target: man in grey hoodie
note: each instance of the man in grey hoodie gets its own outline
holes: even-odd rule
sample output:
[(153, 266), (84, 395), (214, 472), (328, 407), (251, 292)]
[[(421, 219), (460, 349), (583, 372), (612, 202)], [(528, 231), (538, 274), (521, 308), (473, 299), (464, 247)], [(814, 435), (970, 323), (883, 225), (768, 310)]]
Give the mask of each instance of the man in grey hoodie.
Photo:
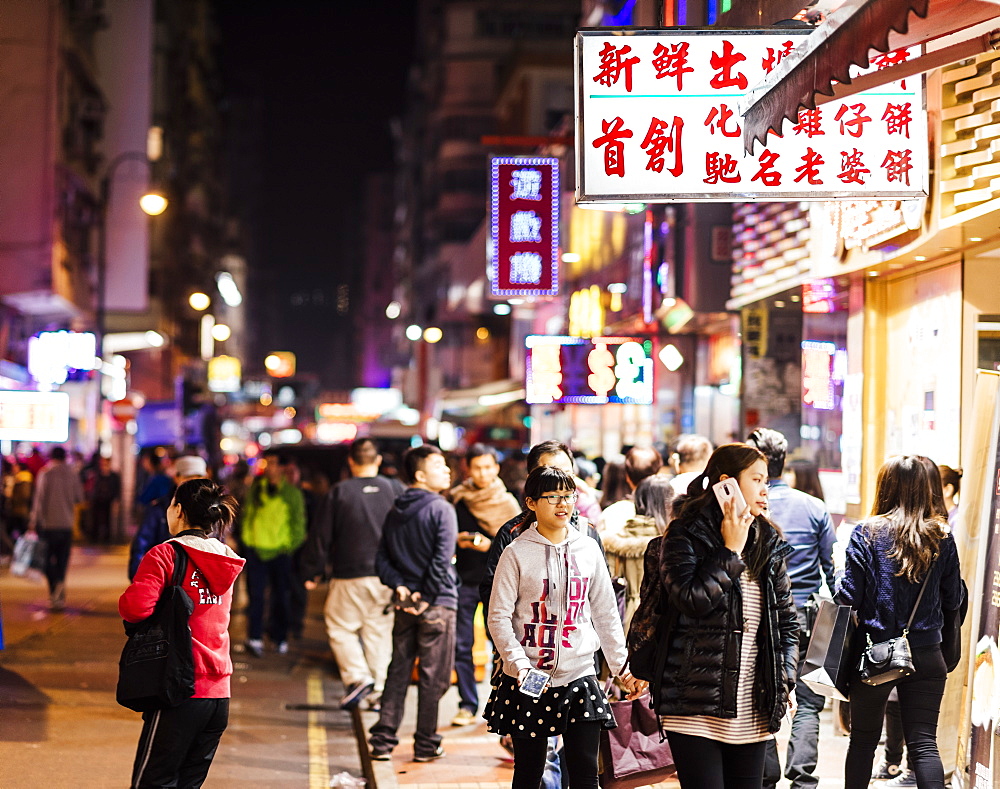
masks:
[(59, 611), (65, 609), (65, 580), (71, 548), (76, 505), (83, 501), (84, 495), (82, 484), (76, 470), (67, 464), (65, 447), (57, 446), (50, 451), (50, 462), (39, 474), (28, 528), (36, 531), (47, 546), (47, 554), (45, 571), (50, 593), (50, 610)]
[(455, 649), (455, 626), (459, 580), (452, 561), (458, 532), (455, 508), (439, 494), (450, 487), (450, 470), (441, 451), (434, 446), (424, 445), (409, 449), (403, 456), (403, 470), (410, 486), (395, 502), (384, 523), (375, 566), (382, 583), (395, 591), (396, 608), (392, 638), (393, 648), (383, 693), (379, 720), (370, 730), (371, 757), (377, 760), (388, 760), (398, 742), (397, 731), (402, 719), (406, 694), (415, 661), (419, 657), (417, 724), (414, 739), (414, 761), (430, 762), (444, 755), (441, 735), (437, 733), (439, 701), (450, 685)]

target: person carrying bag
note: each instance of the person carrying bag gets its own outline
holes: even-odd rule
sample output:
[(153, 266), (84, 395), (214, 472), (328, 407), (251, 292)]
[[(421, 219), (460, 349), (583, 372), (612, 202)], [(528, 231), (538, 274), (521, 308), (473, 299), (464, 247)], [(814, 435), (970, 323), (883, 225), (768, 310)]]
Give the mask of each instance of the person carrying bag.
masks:
[(890, 693), (897, 689), (910, 766), (921, 789), (944, 789), (944, 772), (937, 744), (937, 723), (949, 665), (942, 651), (942, 632), (946, 622), (953, 621), (962, 604), (963, 591), (957, 548), (944, 520), (932, 508), (930, 482), (923, 464), (915, 455), (889, 458), (879, 471), (872, 517), (855, 528), (847, 547), (845, 571), (838, 588), (836, 602), (853, 607), (858, 617), (858, 637), (863, 633), (868, 646), (852, 676), (849, 690), (852, 727), (845, 765), (845, 789), (865, 789), (870, 783), (874, 758)]
[[(194, 692), (187, 698), (146, 699), (143, 703), (143, 723), (130, 785), (134, 789), (165, 786), (196, 787), (203, 784), (228, 721), (232, 666), (228, 631), (234, 584), (245, 563), (222, 541), (237, 511), (237, 501), (209, 479), (195, 479), (182, 483), (175, 492), (166, 513), (172, 540), (155, 546), (143, 557), (132, 583), (119, 598), (119, 611), (127, 626), (148, 620), (163, 599), (185, 594), (191, 604), (189, 621)], [(151, 651), (170, 651), (162, 644)], [(177, 564), (186, 565), (175, 575)]]

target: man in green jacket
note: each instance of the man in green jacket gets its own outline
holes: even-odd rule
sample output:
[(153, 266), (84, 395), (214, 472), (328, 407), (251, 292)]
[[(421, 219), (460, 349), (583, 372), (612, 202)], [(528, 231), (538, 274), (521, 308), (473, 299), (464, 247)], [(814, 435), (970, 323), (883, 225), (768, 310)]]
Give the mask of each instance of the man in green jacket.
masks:
[(270, 587), (270, 604), (267, 633), (278, 654), (286, 654), (290, 614), (290, 591), (293, 580), (292, 554), (305, 541), (306, 531), (305, 503), (302, 493), (286, 480), (284, 472), (287, 459), (277, 451), (269, 450), (263, 454), (263, 473), (254, 480), (244, 502), (241, 538), (245, 547), (249, 606), (247, 651), (259, 658), (263, 653), (265, 599)]

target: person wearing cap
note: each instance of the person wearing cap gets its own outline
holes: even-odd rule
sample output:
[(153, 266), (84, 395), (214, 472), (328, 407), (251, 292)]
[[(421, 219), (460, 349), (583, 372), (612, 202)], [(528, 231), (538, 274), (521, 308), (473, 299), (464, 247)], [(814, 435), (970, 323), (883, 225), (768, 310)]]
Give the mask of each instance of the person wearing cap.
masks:
[(129, 564), (129, 580), (133, 579), (141, 561), (150, 548), (168, 540), (170, 536), (166, 518), (166, 509), (176, 487), (189, 480), (208, 477), (206, 460), (197, 455), (184, 455), (176, 459), (173, 464), (173, 482), (168, 495), (150, 503), (149, 511), (140, 526), (132, 543)]

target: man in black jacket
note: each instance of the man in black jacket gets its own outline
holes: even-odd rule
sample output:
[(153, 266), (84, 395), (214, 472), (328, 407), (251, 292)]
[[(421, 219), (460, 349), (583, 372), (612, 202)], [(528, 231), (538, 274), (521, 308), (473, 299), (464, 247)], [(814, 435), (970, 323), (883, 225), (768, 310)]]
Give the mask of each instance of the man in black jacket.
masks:
[(393, 651), (382, 699), (379, 721), (370, 729), (371, 757), (377, 760), (388, 760), (398, 742), (397, 731), (402, 719), (406, 694), (415, 660), (419, 658), (417, 723), (414, 744), (414, 761), (431, 761), (445, 755), (437, 729), (439, 700), (449, 688), (454, 661), (456, 612), (458, 600), (458, 576), (452, 563), (458, 531), (455, 508), (439, 494), (450, 487), (450, 470), (441, 451), (433, 446), (424, 445), (409, 449), (403, 457), (403, 469), (410, 486), (397, 500), (386, 518), (376, 560), (376, 570), (383, 583), (395, 592), (396, 610), (392, 636)]
[(352, 478), (334, 485), (320, 506), (315, 527), (301, 556), (301, 571), (307, 589), (315, 589), (318, 575), (330, 578), (324, 614), (328, 639), (346, 691), (339, 706), (344, 709), (354, 708), (368, 695), (371, 708), (375, 706), (383, 689), (391, 653), (392, 593), (380, 582), (375, 569), (376, 554), (385, 518), (404, 488), (400, 482), (378, 475), (382, 459), (374, 440), (363, 438), (352, 442), (347, 459)]

